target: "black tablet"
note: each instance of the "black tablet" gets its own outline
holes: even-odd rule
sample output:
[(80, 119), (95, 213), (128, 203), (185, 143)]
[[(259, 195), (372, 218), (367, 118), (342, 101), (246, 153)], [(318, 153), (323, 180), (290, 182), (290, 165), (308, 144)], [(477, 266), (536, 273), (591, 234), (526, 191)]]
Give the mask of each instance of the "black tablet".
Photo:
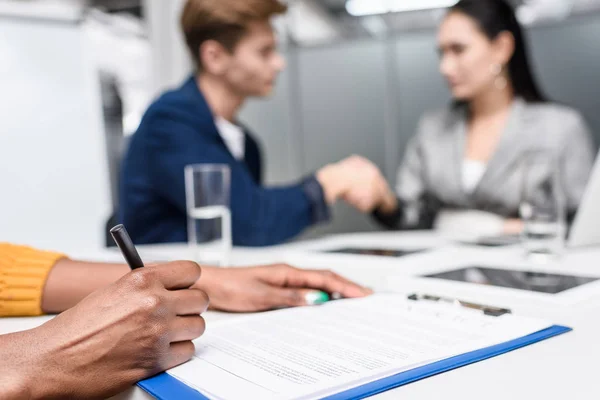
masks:
[(394, 249), (372, 248), (353, 248), (349, 247), (347, 248), (343, 248), (325, 251), (328, 253), (346, 254), (357, 255), (378, 256), (385, 257), (395, 257), (397, 258), (412, 254), (418, 253), (424, 251), (423, 249), (400, 250)]
[(526, 271), (516, 271), (506, 270), (485, 266), (473, 266), (425, 276), (431, 278), (471, 283), (524, 290), (527, 291), (554, 294), (560, 293), (598, 280), (598, 278), (554, 274)]

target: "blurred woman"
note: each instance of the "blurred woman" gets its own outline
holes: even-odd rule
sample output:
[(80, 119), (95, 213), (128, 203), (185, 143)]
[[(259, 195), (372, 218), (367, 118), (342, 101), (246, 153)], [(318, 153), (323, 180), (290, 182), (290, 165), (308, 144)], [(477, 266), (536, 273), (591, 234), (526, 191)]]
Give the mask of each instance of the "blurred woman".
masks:
[(547, 152), (555, 157), (563, 180), (568, 214), (575, 212), (582, 197), (593, 163), (593, 143), (585, 121), (576, 110), (548, 101), (538, 86), (532, 72), (522, 31), (511, 6), (504, 0), (462, 0), (449, 10), (439, 29), (440, 70), (451, 90), (455, 102), (443, 110), (427, 114), (421, 119), (417, 134), (410, 143), (399, 171), (396, 192), (398, 199), (384, 198), (375, 214), (382, 224), (395, 229), (423, 229), (436, 227), (482, 234), (516, 233), (522, 229), (518, 214), (527, 154), (533, 151)]

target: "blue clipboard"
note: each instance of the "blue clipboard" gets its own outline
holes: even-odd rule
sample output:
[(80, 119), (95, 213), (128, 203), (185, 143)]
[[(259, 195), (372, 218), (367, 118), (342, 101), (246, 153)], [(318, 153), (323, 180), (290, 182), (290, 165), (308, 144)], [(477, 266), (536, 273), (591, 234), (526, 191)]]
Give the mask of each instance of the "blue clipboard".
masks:
[[(501, 344), (467, 353), (410, 370), (379, 380), (328, 397), (324, 400), (342, 400), (361, 399), (430, 377), (439, 374), (501, 355), (512, 351), (571, 331), (573, 329), (562, 326), (553, 326), (546, 329), (530, 335)], [(163, 373), (152, 378), (139, 382), (138, 386), (159, 400), (210, 400), (194, 389), (189, 387), (170, 375)]]

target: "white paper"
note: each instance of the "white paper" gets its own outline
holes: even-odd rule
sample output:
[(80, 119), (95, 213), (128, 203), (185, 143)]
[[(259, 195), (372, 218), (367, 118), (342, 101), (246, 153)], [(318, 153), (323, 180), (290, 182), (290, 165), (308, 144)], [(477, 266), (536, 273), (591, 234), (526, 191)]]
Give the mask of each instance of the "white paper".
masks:
[(337, 393), (438, 360), (502, 343), (540, 331), (551, 325), (543, 321), (520, 318), (514, 316), (490, 317), (473, 310), (430, 302), (413, 302), (396, 294), (372, 296), (364, 299), (332, 302), (320, 307), (288, 309), (210, 325), (206, 334), (196, 342), (197, 351), (193, 360), (168, 372), (173, 376), (213, 399), (255, 398), (260, 399), (314, 399)]

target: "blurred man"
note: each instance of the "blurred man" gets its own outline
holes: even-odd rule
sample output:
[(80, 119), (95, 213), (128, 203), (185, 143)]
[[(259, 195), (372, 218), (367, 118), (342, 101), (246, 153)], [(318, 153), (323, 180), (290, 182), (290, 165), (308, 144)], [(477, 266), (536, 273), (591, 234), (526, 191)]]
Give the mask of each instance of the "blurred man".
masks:
[(231, 169), (231, 200), (233, 244), (248, 246), (260, 246), (281, 243), (295, 236), (311, 225), (330, 219), (329, 206), (342, 197), (364, 212), (372, 211), (385, 199), (395, 200), (379, 170), (367, 160), (356, 157), (326, 167), (294, 184), (285, 187), (269, 188), (262, 186), (262, 159), (258, 143), (238, 122), (237, 115), (247, 98), (268, 96), (272, 93), (278, 74), (285, 68), (285, 61), (277, 51), (275, 35), (270, 22), (271, 17), (285, 13), (287, 7), (277, 0), (188, 0), (183, 11), (181, 25), (190, 52), (196, 65), (196, 73), (179, 88), (163, 95), (150, 107), (133, 139), (124, 163), (120, 204), (120, 219), (128, 228), (135, 243), (185, 242), (187, 237), (184, 167), (191, 164), (228, 164)]

